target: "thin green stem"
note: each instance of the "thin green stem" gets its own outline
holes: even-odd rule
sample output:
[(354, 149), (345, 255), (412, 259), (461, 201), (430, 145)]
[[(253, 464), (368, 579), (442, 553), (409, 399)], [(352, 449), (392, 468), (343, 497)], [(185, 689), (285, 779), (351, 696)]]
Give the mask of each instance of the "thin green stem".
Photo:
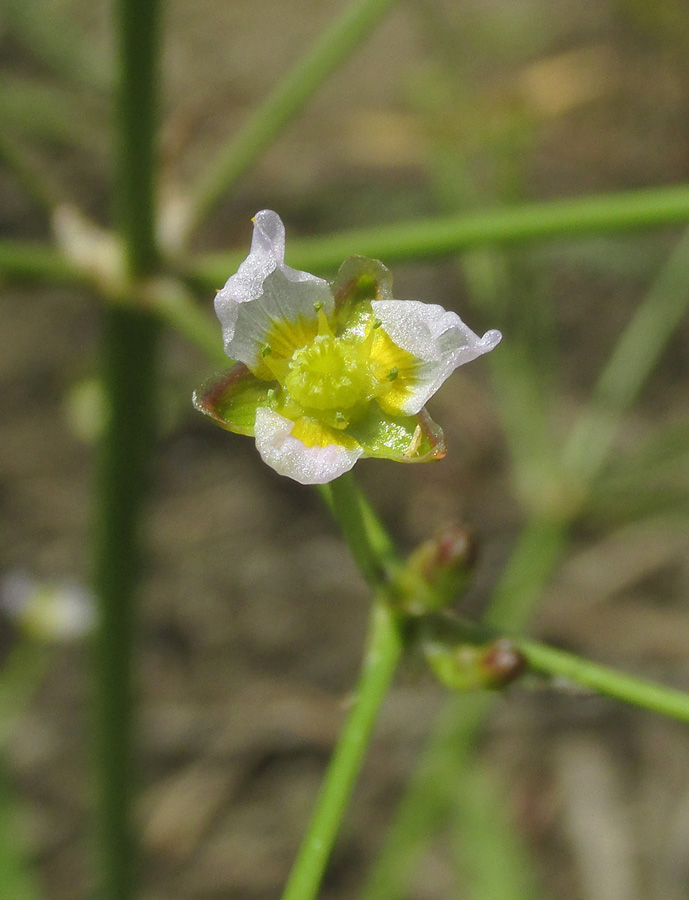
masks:
[(159, 0), (118, 0), (117, 8), (120, 62), (120, 80), (118, 98), (118, 119), (117, 192), (119, 229), (130, 274), (134, 279), (149, 275), (155, 268), (158, 257), (155, 232), (156, 202), (156, 180), (155, 175), (157, 151), (156, 136), (158, 116), (157, 79), (159, 47)]
[(223, 346), (222, 334), (218, 321), (195, 300), (184, 286), (173, 280), (161, 279), (146, 286), (146, 294), (147, 306), (154, 312), (160, 315), (161, 319), (199, 348), (212, 363), (220, 367), (229, 368), (234, 362), (226, 356)]
[(79, 286), (88, 284), (87, 276), (63, 257), (58, 251), (40, 244), (3, 239), (0, 243), (0, 282), (16, 284), (42, 284)]
[[(354, 229), (329, 236), (291, 241), (287, 249), (289, 265), (320, 273), (336, 270), (347, 255), (356, 254), (385, 260), (387, 264), (394, 262), (451, 255), (466, 249), (495, 244), (505, 244), (557, 238), (567, 238), (689, 222), (689, 187), (682, 185), (562, 200), (557, 200), (458, 214), (364, 229)], [(223, 284), (229, 272), (235, 271), (243, 257), (238, 254), (200, 256), (189, 268), (190, 276), (208, 286), (217, 287)]]
[(313, 46), (279, 82), (272, 94), (256, 110), (233, 140), (210, 166), (195, 194), (190, 214), (189, 231), (193, 229), (250, 166), (273, 140), (284, 126), (300, 111), (328, 77), (355, 49), (362, 40), (370, 33), (396, 0), (353, 0), (338, 19), (322, 34)]
[(112, 85), (112, 72), (108, 59), (104, 57), (98, 45), (87, 36), (87, 30), (80, 17), (75, 16), (67, 18), (59, 8), (23, 0), (3, 0), (3, 28), (22, 46), (30, 49), (32, 59), (40, 60), (43, 67), (62, 78), (66, 77), (80, 87), (87, 85), (90, 91), (96, 89), (103, 98)]
[(527, 523), (516, 542), (509, 560), (497, 585), (484, 619), (489, 626), (497, 629), (519, 632), (526, 626), (564, 552), (568, 540), (569, 524), (564, 521), (555, 521), (535, 517)]
[(316, 896), (333, 846), (372, 735), (377, 717), (391, 683), (403, 650), (403, 639), (395, 616), (385, 601), (385, 592), (394, 555), (393, 543), (371, 508), (360, 493), (351, 473), (346, 473), (322, 490), (333, 514), (339, 523), (354, 559), (367, 581), (376, 589), (363, 668), (350, 711), (325, 777), (313, 816), (301, 846), (283, 896), (283, 900), (311, 900)]
[[(109, 413), (102, 441), (95, 489), (94, 562), (94, 586), (99, 605), (99, 624), (94, 655), (95, 727), (99, 869), (98, 897), (102, 900), (132, 900), (137, 890), (137, 849), (132, 820), (134, 769), (134, 687), (132, 669), (134, 655), (136, 593), (141, 571), (140, 520), (155, 436), (155, 388), (160, 324), (156, 316), (130, 308), (110, 307), (103, 313), (102, 380)], [(121, 79), (118, 100), (118, 224), (131, 286), (155, 272), (158, 257), (154, 234), (156, 83), (158, 40), (158, 3), (153, 0), (118, 0), (117, 11)]]
[(505, 792), (498, 768), (485, 760), (472, 760), (472, 765), (456, 772), (454, 779), (459, 802), (454, 803), (451, 813), (452, 823), (452, 842), (457, 870), (461, 872), (462, 896), (468, 900), (538, 900), (543, 897), (534, 868), (534, 862), (521, 834), (510, 819), (509, 813), (512, 804), (505, 802)]
[(641, 679), (566, 652), (523, 638), (517, 638), (515, 644), (525, 657), (530, 668), (549, 676), (564, 678), (574, 683), (619, 700), (689, 723), (689, 694), (647, 680)]
[(389, 568), (394, 558), (394, 548), (384, 528), (377, 518), (372, 508), (364, 498), (357, 485), (352, 473), (348, 472), (333, 481), (329, 486), (332, 505), (332, 511), (342, 530), (356, 564), (368, 583), (375, 587), (384, 585), (388, 579)]
[(393, 615), (384, 603), (377, 602), (373, 607), (368, 646), (363, 669), (348, 717), (327, 771), (316, 805), (316, 809), (306, 833), (285, 890), (282, 900), (313, 900), (317, 895), (330, 854), (371, 738), (379, 711), (386, 696), (402, 652), (402, 641)]
[[(399, 900), (407, 894), (409, 881), (413, 868), (433, 834), (443, 827), (450, 815), (454, 804), (461, 801), (459, 793), (446, 789), (446, 785), (456, 785), (455, 772), (470, 763), (471, 752), (496, 699), (495, 694), (484, 693), (453, 696), (447, 702), (399, 808), (396, 818), (364, 886), (361, 896), (362, 900)], [(486, 619), (497, 630), (520, 631), (540, 597), (566, 545), (567, 525), (536, 518), (527, 524), (517, 542), (496, 591)]]
[[(426, 810), (424, 819), (437, 829), (446, 817), (448, 807), (428, 788), (434, 777), (443, 784), (448, 778), (445, 762), (448, 756), (459, 758), (472, 746), (480, 729), (481, 716), (466, 722), (467, 698), (459, 697), (448, 702), (447, 716), (457, 724), (454, 731), (438, 730), (429, 744), (422, 765), (429, 781), (412, 783), (382, 855), (372, 872), (363, 895), (366, 900), (394, 900), (403, 895), (406, 882), (403, 872), (389, 863), (395, 855), (410, 858), (413, 849), (418, 856), (423, 838), (429, 839), (431, 829), (424, 834), (415, 827), (414, 810)], [(596, 396), (608, 396), (608, 404), (621, 413), (637, 394), (682, 314), (686, 300), (686, 239), (683, 239), (623, 337), (602, 377)], [(495, 629), (518, 632), (523, 629), (564, 551), (568, 540), (569, 525), (566, 516), (559, 520), (534, 518), (521, 533), (484, 620)], [(608, 427), (589, 413), (574, 432), (568, 450), (569, 464), (577, 461), (581, 472), (584, 468), (579, 461), (591, 454), (586, 470), (588, 484), (607, 459), (620, 416)], [(643, 684), (640, 692), (637, 680), (632, 688), (622, 675), (622, 683), (615, 677), (608, 693), (630, 702), (645, 701), (640, 704), (681, 718), (685, 716), (686, 697), (663, 688)], [(583, 674), (589, 687), (603, 691), (600, 668), (586, 662)], [(551, 664), (569, 666), (570, 658), (553, 650), (556, 655), (547, 657)], [(531, 653), (530, 662), (536, 667), (544, 662), (544, 656)], [(559, 674), (573, 676), (570, 669)], [(640, 339), (649, 333), (648, 343)], [(600, 429), (597, 440), (594, 431)]]
[(99, 606), (99, 619), (94, 652), (95, 732), (99, 866), (101, 883), (98, 896), (104, 900), (130, 900), (135, 894), (137, 856), (132, 821), (134, 766), (134, 692), (132, 668), (136, 625), (136, 593), (141, 572), (140, 519), (148, 482), (149, 463), (155, 435), (155, 406), (154, 391), (158, 322), (145, 314), (109, 308), (104, 311), (104, 329), (101, 352), (102, 380), (109, 408), (106, 430), (103, 436), (95, 486), (94, 561), (94, 587)]
[(446, 653), (449, 659), (453, 658), (457, 648), (466, 645), (484, 646), (506, 636), (521, 654), (530, 670), (555, 678), (564, 678), (573, 683), (637, 706), (689, 722), (689, 693), (658, 684), (521, 636), (511, 636), (502, 630), (487, 627), (482, 623), (473, 622), (445, 613), (419, 620), (416, 639), (423, 646), (429, 641), (435, 652)]

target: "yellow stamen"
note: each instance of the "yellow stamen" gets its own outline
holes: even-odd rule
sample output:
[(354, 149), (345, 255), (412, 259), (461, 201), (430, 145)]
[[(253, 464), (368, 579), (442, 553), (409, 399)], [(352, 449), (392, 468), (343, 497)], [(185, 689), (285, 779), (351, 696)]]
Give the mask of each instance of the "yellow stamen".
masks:
[(314, 308), (317, 314), (318, 320), (318, 336), (326, 336), (333, 337), (334, 335), (327, 318), (323, 310), (323, 301), (314, 302)]
[(414, 431), (410, 444), (403, 454), (406, 457), (411, 457), (416, 453), (421, 443), (422, 437), (422, 431), (421, 426), (417, 424)]

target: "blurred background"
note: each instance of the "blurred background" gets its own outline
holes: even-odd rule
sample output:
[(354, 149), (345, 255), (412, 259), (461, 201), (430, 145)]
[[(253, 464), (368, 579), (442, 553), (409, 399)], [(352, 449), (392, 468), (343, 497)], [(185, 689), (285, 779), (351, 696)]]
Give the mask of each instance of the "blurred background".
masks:
[[(316, 493), (277, 476), (261, 463), (251, 440), (216, 430), (191, 408), (191, 393), (210, 372), (210, 363), (179, 334), (165, 337), (164, 419), (147, 531), (149, 551), (140, 613), (141, 791), (139, 807), (148, 900), (256, 900), (277, 896), (299, 842), (359, 669), (369, 601), (367, 591)], [(216, 211), (197, 237), (196, 250), (248, 250), (251, 214), (266, 206), (281, 213), (289, 238), (511, 203), (686, 182), (689, 177), (689, 6), (677, 0), (404, 0), (336, 74)], [(598, 698), (529, 684), (508, 690), (485, 730), (464, 811), (429, 847), (405, 896), (419, 900), (496, 897), (476, 846), (488, 810), (502, 851), (533, 888), (524, 896), (575, 900), (683, 900), (689, 892), (689, 737), (684, 726)], [(684, 321), (623, 428), (616, 467), (575, 519), (571, 544), (545, 595), (532, 630), (542, 638), (616, 666), (689, 689), (689, 526), (687, 500), (689, 326)], [(0, 591), (6, 606), (21, 579), (80, 588), (89, 580), (90, 467), (98, 424), (98, 297), (66, 288), (27, 289), (6, 285), (0, 306)], [(475, 331), (498, 328), (522, 350), (531, 376), (548, 396), (547, 443), (557, 445), (583, 407), (615, 340), (651, 286), (680, 232), (663, 229), (466, 253), (460, 260), (392, 265), (398, 298), (429, 300), (457, 310)], [(480, 613), (529, 511), (560, 502), (541, 465), (543, 434), (523, 428), (520, 447), (505, 438), (504, 422), (530, 416), (496, 364), (481, 361), (456, 373), (429, 408), (446, 433), (451, 452), (442, 463), (412, 468), (365, 460), (356, 471), (404, 549), (410, 549), (447, 521), (460, 520), (477, 529), (481, 551), (475, 582), (462, 608)], [(96, 0), (2, 0), (0, 7), (0, 133), (47, 169), (66, 193), (103, 226), (111, 220), (112, 5)], [(265, 3), (172, 0), (165, 6), (161, 194), (168, 199), (202, 173), (208, 161), (340, 10), (341, 0), (299, 0)], [(88, 654), (82, 640), (43, 648), (17, 678), (38, 687), (15, 703), (2, 735), (3, 789), (17, 800), (19, 823), (4, 823), (0, 846), (22, 841), (47, 899), (80, 900), (88, 895)], [(409, 665), (389, 698), (323, 892), (331, 900), (354, 896), (385, 835), (444, 696), (421, 667)], [(0, 237), (49, 239), (48, 222), (0, 158)], [(0, 629), (0, 650), (8, 662), (22, 628), (6, 614)]]

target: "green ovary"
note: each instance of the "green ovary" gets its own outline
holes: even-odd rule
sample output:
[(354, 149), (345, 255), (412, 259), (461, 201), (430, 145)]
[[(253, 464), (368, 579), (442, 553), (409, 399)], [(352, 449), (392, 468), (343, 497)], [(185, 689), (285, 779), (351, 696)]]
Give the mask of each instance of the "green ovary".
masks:
[(356, 407), (366, 403), (380, 391), (380, 382), (373, 374), (368, 342), (364, 340), (343, 340), (330, 335), (318, 335), (312, 344), (295, 351), (289, 366), (289, 371), (284, 381), (284, 386), (293, 400), (305, 409), (323, 413), (334, 411), (353, 411)]

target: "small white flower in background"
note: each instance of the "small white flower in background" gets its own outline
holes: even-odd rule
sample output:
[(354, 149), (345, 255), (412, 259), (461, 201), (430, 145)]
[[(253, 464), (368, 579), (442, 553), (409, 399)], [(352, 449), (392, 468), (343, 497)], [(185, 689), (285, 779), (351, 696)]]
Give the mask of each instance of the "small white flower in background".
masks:
[(96, 610), (91, 594), (78, 584), (41, 582), (22, 572), (11, 572), (0, 578), (0, 609), (29, 636), (37, 639), (55, 642), (77, 640), (93, 631), (96, 623)]
[(262, 459), (279, 473), (305, 484), (325, 484), (352, 468), (360, 457), (381, 457), (403, 462), (419, 462), (442, 458), (446, 452), (442, 431), (430, 418), (423, 406), (457, 367), (495, 348), (502, 336), (493, 329), (480, 338), (464, 324), (457, 314), (434, 304), (393, 299), (391, 274), (381, 262), (354, 256), (345, 261), (333, 285), (313, 275), (290, 268), (284, 263), (285, 231), (278, 214), (265, 209), (256, 214), (250, 255), (216, 296), (215, 309), (222, 326), (226, 354), (237, 363), (229, 371), (194, 394), (195, 406), (223, 427), (237, 433), (253, 436)]

